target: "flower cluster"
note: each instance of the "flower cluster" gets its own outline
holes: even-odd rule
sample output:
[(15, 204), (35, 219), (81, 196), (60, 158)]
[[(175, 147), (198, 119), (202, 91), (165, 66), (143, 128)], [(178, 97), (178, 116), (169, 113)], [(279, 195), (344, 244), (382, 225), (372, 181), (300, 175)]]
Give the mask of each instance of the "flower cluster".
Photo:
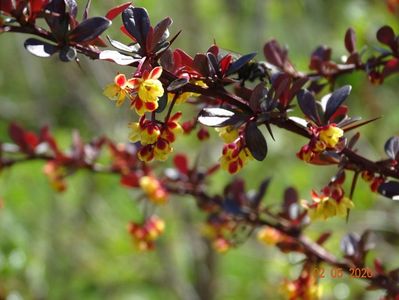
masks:
[(129, 138), (131, 142), (140, 142), (142, 146), (138, 152), (139, 159), (146, 162), (149, 162), (155, 159), (161, 161), (165, 161), (169, 153), (173, 151), (171, 144), (176, 140), (177, 135), (181, 134), (184, 131), (178, 121), (181, 117), (181, 113), (179, 112), (169, 118), (165, 123), (161, 124), (155, 121), (145, 119), (143, 115), (138, 122), (134, 122), (129, 124), (131, 131)]
[(155, 204), (164, 204), (167, 202), (168, 198), (168, 194), (167, 192), (159, 180), (152, 176), (144, 176), (140, 178), (139, 183), (140, 186), (150, 201)]
[(308, 210), (308, 214), (311, 220), (325, 220), (331, 217), (338, 216), (345, 217), (350, 209), (354, 207), (354, 205), (350, 198), (346, 197), (343, 190), (342, 186), (338, 183), (334, 182), (325, 187), (319, 194), (312, 190), (312, 198), (313, 202), (309, 203), (305, 201), (301, 204)]
[(335, 149), (344, 133), (342, 129), (338, 127), (334, 124), (330, 124), (325, 126), (319, 127), (311, 127), (310, 130), (312, 134), (312, 137), (309, 143), (303, 146), (297, 154), (297, 157), (307, 162), (311, 162), (318, 154), (326, 150), (331, 149)]
[(280, 242), (282, 242), (286, 237), (279, 231), (271, 227), (267, 226), (265, 226), (260, 229), (257, 234), (257, 239), (261, 242), (267, 245), (273, 246)]
[(240, 171), (247, 162), (253, 158), (248, 148), (244, 147), (242, 139), (239, 139), (231, 143), (224, 145), (222, 153), (222, 157), (220, 159), (220, 163), (222, 168), (226, 170), (231, 174), (234, 174)]
[(116, 106), (121, 106), (127, 98), (131, 100), (131, 107), (134, 108), (139, 115), (143, 115), (147, 112), (154, 112), (158, 107), (158, 103), (159, 97), (163, 96), (164, 92), (162, 84), (159, 80), (162, 73), (162, 67), (156, 67), (149, 72), (144, 70), (142, 77), (134, 77), (129, 79), (128, 80), (124, 74), (118, 74), (114, 79), (114, 83), (106, 86), (104, 90), (104, 95), (113, 101), (116, 101)]
[(280, 287), (280, 292), (284, 297), (285, 299), (292, 300), (316, 300), (320, 299), (321, 295), (321, 289), (317, 282), (317, 278), (312, 270), (311, 265), (306, 263), (300, 275), (297, 279), (293, 280), (289, 280), (285, 279)]
[(143, 251), (154, 250), (155, 242), (164, 231), (165, 229), (165, 224), (163, 220), (157, 216), (154, 215), (147, 219), (146, 219), (144, 223), (138, 223), (130, 222), (128, 225), (128, 230), (131, 236), (136, 247), (139, 251)]
[(220, 253), (224, 253), (228, 251), (233, 245), (232, 241), (230, 241), (228, 237), (232, 235), (237, 225), (237, 223), (226, 215), (224, 214), (211, 214), (206, 222), (202, 228), (202, 234), (213, 241), (212, 245), (215, 250)]

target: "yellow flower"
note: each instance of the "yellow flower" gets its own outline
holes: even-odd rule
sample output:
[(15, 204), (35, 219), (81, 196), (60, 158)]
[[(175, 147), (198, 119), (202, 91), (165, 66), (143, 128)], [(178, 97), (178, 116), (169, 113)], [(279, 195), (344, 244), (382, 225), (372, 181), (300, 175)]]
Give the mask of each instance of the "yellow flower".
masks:
[(274, 245), (280, 242), (282, 238), (282, 236), (280, 232), (272, 227), (267, 226), (262, 228), (258, 231), (257, 238), (257, 239), (265, 244), (270, 245)]
[(134, 86), (133, 81), (133, 79), (131, 79), (127, 80), (125, 75), (123, 74), (118, 74), (114, 79), (114, 83), (112, 84), (107, 85), (104, 90), (103, 93), (106, 97), (113, 101), (116, 101), (116, 106), (121, 106), (124, 102), (126, 98), (130, 96), (130, 90), (132, 90)]
[(138, 96), (145, 102), (153, 102), (158, 101), (158, 98), (162, 96), (164, 92), (164, 90), (161, 82), (157, 79), (150, 79), (152, 78), (144, 80), (140, 83), (138, 90)]
[(167, 140), (168, 142), (173, 143), (176, 139), (177, 136), (183, 133), (183, 129), (179, 123), (178, 122), (181, 117), (182, 113), (181, 112), (177, 112), (171, 117), (169, 119), (166, 123), (163, 131), (161, 137)]
[(319, 140), (325, 143), (327, 147), (332, 148), (334, 148), (337, 144), (340, 138), (343, 136), (344, 132), (342, 129), (334, 125), (328, 125), (328, 126), (324, 128), (319, 131)]
[(217, 238), (213, 243), (213, 248), (219, 253), (225, 253), (229, 250), (231, 246), (229, 242), (229, 241), (225, 240), (227, 239), (221, 238)]
[(134, 78), (132, 81), (134, 88), (138, 91), (138, 95), (132, 102), (132, 108), (135, 108), (136, 112), (140, 115), (142, 115), (147, 112), (152, 112), (158, 108), (158, 103), (159, 97), (163, 96), (164, 90), (162, 84), (158, 79), (159, 79), (162, 73), (162, 67), (156, 67), (150, 71), (152, 72), (145, 71), (142, 78)]
[(131, 122), (133, 123), (129, 123), (128, 126), (131, 130), (130, 135), (129, 133), (129, 138), (130, 142), (134, 143), (140, 141), (141, 139), (141, 130), (140, 126), (138, 122)]
[(238, 137), (239, 135), (238, 130), (234, 128), (231, 126), (225, 126), (227, 127), (215, 128), (215, 129), (219, 134), (219, 135), (225, 143), (231, 143), (235, 141)]
[(168, 141), (162, 138), (161, 138), (159, 139), (158, 139), (155, 145), (154, 152), (155, 159), (159, 160), (160, 161), (165, 161), (167, 158), (168, 154), (172, 152), (173, 150), (173, 149)]
[(353, 202), (347, 197), (342, 197), (341, 199), (337, 200), (324, 195), (317, 195), (315, 192), (312, 197), (314, 202), (311, 204), (303, 203), (303, 205), (308, 211), (309, 216), (312, 221), (319, 220), (325, 220), (331, 217), (338, 216), (342, 217), (346, 217), (348, 209), (354, 208)]
[(247, 162), (253, 158), (248, 149), (246, 148), (242, 148), (240, 141), (235, 143), (225, 144), (223, 149), (222, 156), (220, 159), (220, 164), (223, 169), (227, 170), (230, 174), (234, 174), (241, 170), (241, 169)]
[(139, 183), (140, 186), (150, 201), (154, 203), (155, 204), (163, 204), (167, 202), (168, 196), (167, 192), (166, 191), (162, 186), (160, 182), (155, 178), (151, 176), (144, 176), (140, 178)]

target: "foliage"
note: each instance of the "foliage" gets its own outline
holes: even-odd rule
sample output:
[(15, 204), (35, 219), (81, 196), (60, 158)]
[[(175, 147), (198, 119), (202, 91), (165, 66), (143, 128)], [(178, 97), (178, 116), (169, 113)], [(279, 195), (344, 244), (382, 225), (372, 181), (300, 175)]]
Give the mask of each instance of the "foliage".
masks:
[[(349, 114), (349, 107), (344, 104), (351, 92), (351, 85), (337, 86), (345, 75), (357, 71), (365, 73), (372, 84), (381, 84), (399, 71), (399, 38), (390, 26), (384, 25), (375, 34), (380, 46), (365, 54), (357, 48), (355, 31), (349, 27), (342, 41), (348, 54), (342, 62), (333, 61), (331, 48), (321, 45), (310, 55), (309, 72), (299, 71), (290, 60), (287, 49), (274, 40), (267, 42), (262, 50), (266, 61), (255, 61), (255, 53), (237, 56), (223, 50), (215, 43), (205, 52), (191, 56), (181, 49), (172, 47), (180, 32), (171, 37), (168, 32), (173, 20), (168, 17), (152, 26), (146, 9), (125, 4), (113, 8), (103, 17), (89, 17), (90, 0), (86, 5), (81, 23), (77, 19), (77, 4), (74, 0), (30, 1), (1, 1), (1, 33), (22, 33), (34, 35), (23, 43), (27, 51), (39, 57), (49, 57), (57, 53), (62, 62), (79, 62), (78, 54), (97, 60), (104, 60), (134, 69), (131, 77), (120, 73), (104, 88), (104, 95), (121, 107), (126, 102), (140, 117), (139, 121), (130, 123), (129, 144), (119, 144), (104, 136), (85, 144), (77, 132), (73, 133), (71, 150), (63, 151), (46, 126), (37, 135), (13, 123), (9, 127), (10, 143), (1, 143), (0, 166), (5, 169), (26, 161), (45, 160), (44, 172), (56, 191), (66, 191), (68, 177), (83, 169), (93, 172), (118, 175), (122, 186), (142, 191), (145, 198), (144, 220), (129, 222), (128, 229), (138, 250), (152, 250), (166, 226), (160, 217), (148, 213), (148, 206), (164, 205), (172, 196), (187, 195), (192, 197), (200, 210), (206, 214), (204, 232), (217, 252), (224, 252), (239, 245), (257, 230), (260, 241), (274, 245), (285, 253), (300, 253), (303, 257), (302, 268), (297, 279), (283, 281), (280, 288), (287, 299), (320, 299), (319, 271), (323, 265), (330, 265), (341, 278), (344, 271), (354, 278), (367, 280), (367, 289), (382, 289), (385, 294), (384, 299), (397, 299), (399, 292), (397, 269), (391, 270), (383, 266), (380, 259), (375, 258), (371, 264), (366, 260), (370, 247), (368, 229), (360, 236), (349, 232), (342, 240), (343, 259), (339, 259), (322, 245), (330, 238), (330, 232), (323, 232), (314, 242), (307, 236), (306, 229), (315, 221), (338, 216), (349, 217), (349, 211), (354, 208), (353, 198), (359, 178), (365, 179), (371, 190), (396, 201), (399, 196), (398, 136), (390, 137), (385, 144), (386, 157), (379, 160), (368, 159), (356, 148), (360, 138), (359, 132), (349, 138), (348, 133), (377, 119), (362, 120)], [(312, 202), (301, 201), (295, 189), (287, 188), (279, 208), (261, 202), (269, 186), (269, 179), (265, 178), (254, 193), (249, 193), (242, 178), (234, 177), (217, 193), (210, 192), (209, 183), (219, 167), (231, 174), (239, 173), (247, 164), (266, 159), (270, 140), (276, 140), (274, 133), (276, 127), (308, 139), (307, 143), (298, 150), (297, 157), (307, 163), (319, 166), (336, 166), (336, 173), (319, 192), (312, 191)], [(173, 157), (173, 167), (164, 169), (152, 161), (167, 161), (174, 151), (174, 145), (181, 135), (188, 135), (196, 130), (198, 139), (203, 141), (209, 138), (209, 127), (215, 127), (224, 142), (219, 164), (206, 167), (191, 162), (186, 155), (178, 154)], [(101, 35), (120, 14), (122, 18), (122, 32), (132, 41), (128, 46), (107, 36), (109, 43), (115, 50), (99, 50), (107, 45)], [(193, 118), (185, 111), (172, 112), (178, 106), (188, 106), (197, 113)], [(210, 299), (209, 295), (197, 289), (200, 299)], [(389, 2), (389, 9), (394, 12), (396, 3)], [(295, 111), (295, 99), (302, 114)], [(265, 126), (267, 136), (259, 128)], [(46, 28), (39, 24), (39, 20), (45, 22)], [(331, 92), (321, 97), (327, 88)], [(353, 173), (352, 180), (347, 179), (349, 173)], [(346, 182), (350, 183), (349, 190), (344, 187)]]

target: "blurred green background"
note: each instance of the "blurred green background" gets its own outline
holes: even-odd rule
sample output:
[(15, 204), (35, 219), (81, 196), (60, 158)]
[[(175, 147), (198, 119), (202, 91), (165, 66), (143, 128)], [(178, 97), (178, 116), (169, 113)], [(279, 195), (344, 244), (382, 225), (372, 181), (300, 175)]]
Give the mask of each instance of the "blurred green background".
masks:
[[(254, 238), (224, 255), (212, 256), (214, 268), (212, 275), (204, 267), (206, 249), (197, 230), (203, 217), (190, 198), (177, 197), (156, 212), (167, 220), (167, 229), (155, 252), (143, 254), (135, 252), (125, 228), (128, 221), (141, 218), (136, 201), (139, 194), (120, 187), (116, 177), (81, 172), (68, 180), (69, 189), (63, 194), (54, 193), (42, 172), (43, 164), (38, 161), (1, 171), (0, 194), (5, 206), (0, 210), (0, 298), (9, 300), (32, 299), (198, 299), (195, 288), (201, 284), (199, 278), (214, 279), (213, 299), (233, 300), (250, 299), (278, 299), (277, 287), (282, 277), (296, 278), (300, 269), (300, 256), (280, 254), (276, 249), (262, 246)], [(192, 54), (206, 50), (214, 40), (221, 47), (241, 53), (258, 52), (257, 59), (262, 60), (263, 43), (273, 37), (289, 47), (291, 59), (299, 69), (306, 71), (310, 54), (320, 43), (332, 46), (335, 59), (344, 54), (343, 37), (348, 26), (357, 31), (359, 49), (366, 44), (376, 45), (375, 33), (380, 26), (388, 23), (398, 31), (398, 16), (389, 14), (383, 0), (337, 0), (333, 1), (307, 0), (172, 0), (166, 1), (146, 0), (133, 3), (147, 8), (154, 23), (166, 16), (173, 17), (172, 34), (184, 30), (175, 45)], [(55, 135), (65, 147), (69, 146), (71, 130), (78, 129), (85, 139), (105, 134), (121, 142), (127, 141), (128, 132), (127, 123), (137, 118), (127, 109), (117, 109), (102, 94), (102, 88), (111, 81), (117, 71), (128, 72), (123, 68), (107, 63), (81, 58), (82, 70), (74, 63), (65, 64), (54, 58), (40, 59), (27, 53), (22, 46), (26, 36), (14, 34), (1, 34), (0, 42), (0, 141), (8, 141), (7, 126), (12, 120), (34, 131), (49, 123)], [(389, 268), (398, 267), (399, 229), (399, 204), (370, 193), (368, 186), (360, 181), (354, 200), (356, 205), (347, 224), (341, 218), (313, 224), (308, 231), (313, 238), (326, 229), (334, 232), (333, 238), (325, 245), (339, 256), (339, 241), (347, 230), (359, 233), (368, 228), (374, 229), (376, 248), (368, 258), (382, 257)], [(319, 189), (328, 182), (336, 169), (310, 166), (296, 159), (295, 154), (306, 141), (275, 128), (276, 142), (269, 142), (269, 156), (263, 163), (251, 162), (239, 175), (245, 177), (249, 188), (255, 188), (265, 177), (272, 177), (272, 184), (264, 202), (280, 203), (284, 188), (291, 185), (298, 188), (301, 198), (309, 199), (311, 188)], [(340, 80), (340, 84), (352, 83), (354, 90), (348, 101), (352, 114), (368, 118), (383, 116), (381, 120), (361, 129), (362, 138), (359, 146), (361, 153), (377, 159), (383, 156), (383, 142), (392, 135), (399, 134), (398, 77), (388, 78), (383, 86), (372, 86), (363, 74), (350, 74)], [(377, 299), (382, 293), (374, 292), (363, 295), (364, 282), (345, 277), (341, 280), (326, 277), (321, 280), (323, 299)], [(222, 149), (215, 133), (205, 144), (190, 137), (182, 138), (175, 147), (177, 152), (188, 152), (194, 148), (216, 162)], [(104, 15), (109, 8), (121, 3), (117, 1), (94, 1), (90, 15)], [(231, 178), (220, 170), (211, 183), (213, 192), (219, 192)], [(107, 33), (113, 38), (128, 43), (127, 38), (119, 33), (119, 17)], [(84, 1), (78, 1), (82, 13)]]

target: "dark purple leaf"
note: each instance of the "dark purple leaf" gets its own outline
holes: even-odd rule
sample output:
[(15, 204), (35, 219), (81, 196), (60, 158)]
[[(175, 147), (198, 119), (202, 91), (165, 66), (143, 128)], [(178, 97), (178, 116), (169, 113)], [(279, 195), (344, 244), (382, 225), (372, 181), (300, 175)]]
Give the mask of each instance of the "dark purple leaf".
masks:
[(66, 8), (64, 0), (53, 0), (46, 6), (46, 10), (50, 13), (45, 13), (45, 19), (50, 28), (52, 33), (58, 41), (63, 40), (68, 30), (69, 21), (67, 17), (65, 12)]
[(346, 31), (345, 38), (345, 46), (346, 48), (349, 53), (353, 53), (355, 51), (356, 45), (356, 36), (355, 31), (351, 28), (350, 28)]
[(232, 63), (230, 65), (226, 73), (226, 76), (228, 76), (238, 71), (239, 70), (246, 64), (253, 59), (256, 55), (256, 53), (252, 53), (242, 56), (238, 59)]
[(395, 160), (398, 158), (399, 150), (399, 138), (398, 136), (394, 136), (387, 140), (384, 147), (386, 153), (388, 157), (394, 160)]
[(174, 65), (174, 61), (173, 52), (169, 49), (163, 53), (163, 54), (160, 59), (160, 63), (163, 68), (167, 70), (172, 72), (173, 70)]
[(285, 74), (281, 76), (277, 82), (273, 83), (273, 88), (274, 86), (275, 91), (273, 99), (277, 100), (278, 99), (282, 96), (282, 94), (288, 90), (291, 84), (291, 77), (287, 74)]
[(379, 117), (368, 120), (362, 121), (359, 120), (362, 118), (358, 117), (352, 117), (354, 118), (349, 118), (344, 120), (339, 123), (338, 123), (340, 128), (346, 132), (352, 130), (370, 123), (379, 119)]
[(194, 68), (201, 74), (206, 77), (209, 75), (209, 65), (207, 56), (204, 54), (199, 54), (195, 55), (193, 63)]
[(298, 202), (299, 200), (299, 196), (297, 191), (295, 188), (289, 187), (284, 192), (284, 200), (282, 205), (283, 211), (283, 216), (292, 220), (294, 220), (298, 218), (299, 214), (299, 206)]
[(270, 183), (270, 178), (268, 178), (261, 183), (256, 193), (252, 199), (251, 198), (251, 203), (252, 207), (257, 208), (259, 205), (265, 194)]
[(153, 48), (160, 42), (161, 42), (167, 38), (169, 34), (168, 28), (173, 22), (171, 18), (169, 17), (167, 17), (164, 19), (155, 26), (153, 35), (151, 48)]
[(33, 38), (28, 38), (24, 43), (24, 47), (32, 54), (41, 57), (49, 57), (59, 50), (56, 46), (55, 46), (46, 42)]
[(182, 87), (186, 85), (190, 81), (186, 78), (179, 78), (170, 83), (167, 89), (167, 91), (171, 92), (181, 88)]
[(261, 82), (253, 89), (249, 102), (250, 107), (254, 112), (258, 111), (260, 104), (261, 100), (265, 98), (263, 97), (266, 97), (268, 91), (267, 90), (265, 87), (263, 82)]
[(360, 238), (357, 234), (353, 233), (350, 233), (343, 237), (343, 238), (341, 241), (341, 248), (345, 255), (345, 256), (352, 257), (356, 255), (358, 250), (358, 244), (360, 240)]
[(139, 8), (129, 7), (123, 11), (122, 15), (123, 23), (126, 29), (137, 41), (140, 45), (144, 47), (145, 45), (147, 35), (150, 28), (150, 20), (147, 11), (143, 8)]
[(94, 39), (104, 32), (112, 23), (111, 21), (104, 17), (94, 17), (85, 20), (70, 32), (68, 36), (69, 40), (77, 43), (81, 43), (90, 41)]
[(346, 85), (333, 92), (328, 100), (325, 111), (324, 117), (326, 121), (330, 120), (331, 117), (337, 110), (346, 99), (350, 93), (351, 89), (351, 86), (347, 85)]
[(377, 37), (378, 41), (382, 43), (391, 47), (394, 43), (395, 39), (395, 34), (393, 30), (390, 26), (382, 26), (377, 32)]
[(170, 45), (170, 42), (166, 41), (160, 43), (155, 47), (156, 48), (152, 50), (154, 50), (156, 55), (159, 56), (164, 52), (169, 49)]
[(217, 58), (212, 52), (207, 52), (206, 55), (208, 59), (209, 64), (210, 76), (212, 76), (216, 75), (219, 77), (221, 77), (220, 70), (219, 71), (219, 66)]
[(168, 94), (166, 93), (164, 93), (162, 97), (159, 98), (158, 103), (158, 108), (154, 111), (157, 113), (162, 113), (165, 109), (167, 105), (168, 101)]
[(284, 60), (285, 62), (287, 56), (287, 52), (286, 49), (283, 49), (276, 40), (272, 40), (268, 42), (267, 42), (264, 47), (264, 54), (267, 61), (272, 64), (281, 68), (285, 67), (284, 66)]
[(252, 155), (256, 160), (261, 161), (265, 159), (268, 150), (266, 140), (262, 133), (257, 126), (256, 122), (249, 122), (246, 127), (245, 130), (245, 139), (246, 145), (250, 151)]
[(118, 41), (111, 39), (108, 35), (107, 38), (111, 45), (115, 48), (122, 51), (131, 52), (129, 53), (137, 52), (139, 47), (138, 43), (131, 46), (128, 46)]
[(109, 60), (114, 62), (120, 65), (129, 65), (136, 62), (140, 61), (140, 58), (135, 58), (131, 56), (125, 55), (122, 54), (117, 51), (109, 50), (105, 50), (101, 52), (99, 56), (99, 59), (105, 60)]
[(234, 112), (221, 108), (205, 108), (203, 109), (202, 109), (199, 115), (198, 120), (200, 123), (206, 126), (215, 127), (221, 127), (226, 126), (226, 121), (227, 121), (232, 118), (235, 114)]
[(394, 200), (399, 200), (399, 182), (393, 181), (388, 181), (381, 184), (378, 189), (378, 193), (388, 198), (390, 198)]
[(313, 94), (306, 90), (301, 90), (297, 95), (298, 103), (300, 108), (305, 115), (306, 116), (314, 122), (320, 125), (321, 121), (319, 115), (317, 111), (316, 102), (314, 98)]

